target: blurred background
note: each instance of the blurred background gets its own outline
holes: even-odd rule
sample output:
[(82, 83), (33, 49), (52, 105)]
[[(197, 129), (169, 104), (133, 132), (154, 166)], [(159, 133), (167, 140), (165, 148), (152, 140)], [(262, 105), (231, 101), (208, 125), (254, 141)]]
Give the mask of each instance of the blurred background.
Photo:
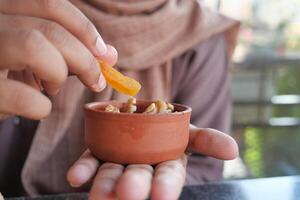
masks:
[(225, 163), (224, 175), (226, 179), (237, 179), (295, 175), (300, 173), (300, 75), (300, 0), (206, 0), (208, 6), (226, 15), (242, 21), (238, 45), (235, 52), (231, 70), (232, 78), (231, 89), (234, 103), (233, 110), (233, 122), (232, 126), (233, 134), (240, 147), (240, 158)]

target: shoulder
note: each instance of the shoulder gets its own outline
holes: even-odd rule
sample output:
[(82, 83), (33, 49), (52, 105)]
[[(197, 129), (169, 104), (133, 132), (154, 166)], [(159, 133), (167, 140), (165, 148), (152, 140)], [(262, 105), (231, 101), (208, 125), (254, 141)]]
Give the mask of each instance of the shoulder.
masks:
[(205, 57), (207, 59), (212, 54), (217, 51), (223, 52), (226, 53), (226, 42), (225, 37), (223, 33), (219, 34), (218, 34), (211, 37), (206, 40), (200, 42), (190, 49), (174, 59), (173, 62), (173, 66), (180, 66), (191, 67), (190, 64), (194, 63), (198, 63), (201, 61), (205, 61)]
[(217, 81), (227, 74), (228, 67), (228, 63), (226, 42), (225, 38), (223, 34), (219, 34), (212, 37), (196, 45), (192, 48), (184, 53), (173, 60), (172, 77), (172, 97), (175, 98), (180, 94), (190, 92), (188, 91), (193, 90), (206, 82), (208, 82), (212, 79)]

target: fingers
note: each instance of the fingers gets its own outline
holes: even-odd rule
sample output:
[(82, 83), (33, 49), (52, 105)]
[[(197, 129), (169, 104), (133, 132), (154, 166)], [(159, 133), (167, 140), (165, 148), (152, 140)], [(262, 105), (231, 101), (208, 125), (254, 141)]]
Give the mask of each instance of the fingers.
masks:
[(181, 191), (185, 181), (186, 173), (186, 168), (187, 160), (186, 155), (183, 155), (180, 159), (171, 161), (167, 161), (160, 164), (156, 167), (152, 184), (151, 199), (156, 200), (175, 200), (179, 198)]
[(27, 20), (27, 23), (22, 23), (24, 27), (29, 27), (33, 29), (36, 29), (43, 33), (48, 39), (61, 53), (66, 61), (69, 68), (69, 72), (76, 75), (81, 81), (84, 85), (88, 87), (95, 92), (99, 92), (105, 88), (105, 79), (101, 76), (100, 70), (96, 59), (86, 47), (75, 37), (69, 32), (57, 23), (44, 20), (40, 20), (36, 19), (34, 20)]
[(7, 78), (19, 81), (20, 82), (22, 82), (26, 84), (39, 91), (42, 91), (43, 89), (41, 85), (41, 83), (40, 79), (36, 78), (36, 77), (30, 70), (26, 69), (27, 70), (15, 71), (9, 71), (8, 76), (4, 78)]
[(117, 194), (118, 197), (123, 200), (141, 200), (146, 199), (149, 195), (151, 188), (151, 186), (153, 170), (152, 166), (148, 165), (136, 164), (138, 165), (129, 165), (126, 169), (124, 173), (119, 180), (116, 188)]
[(38, 91), (26, 85), (14, 80), (0, 78), (0, 109), (1, 113), (12, 114), (18, 115), (32, 119), (41, 119), (45, 117), (50, 113), (51, 109), (51, 104), (50, 100)]
[(48, 19), (56, 22), (64, 27), (74, 35), (89, 48), (92, 53), (96, 56), (100, 57), (105, 54), (106, 54), (107, 48), (100, 35), (94, 26), (86, 16), (78, 9), (72, 4), (68, 1), (50, 0), (27, 0), (25, 4), (23, 0), (2, 0), (0, 3), (0, 10), (2, 13), (20, 15), (24, 15), (38, 17)]
[(75, 187), (79, 187), (90, 180), (96, 173), (99, 166), (99, 161), (95, 158), (92, 155), (89, 150), (86, 150), (82, 155), (74, 164), (69, 170), (67, 174), (67, 179), (71, 186)]
[(27, 67), (33, 72), (41, 79), (50, 83), (52, 83), (57, 86), (48, 92), (51, 94), (56, 94), (63, 83), (66, 80), (68, 71), (67, 66), (62, 56), (59, 52), (40, 32), (32, 30), (25, 30), (19, 31), (15, 30), (7, 31), (0, 31), (0, 69), (6, 69), (7, 66), (9, 66), (11, 70), (19, 70), (23, 69)]
[[(139, 200), (146, 199), (149, 195), (151, 190), (151, 199), (167, 199), (174, 200), (178, 198), (181, 192), (181, 190), (185, 181), (185, 170), (187, 162), (186, 156), (184, 155), (179, 160), (169, 161), (159, 164), (156, 168), (154, 177), (152, 181), (153, 171), (152, 166), (139, 164), (135, 165), (130, 165), (126, 167), (125, 171), (122, 165), (111, 163), (105, 163), (101, 165), (93, 182), (89, 197), (90, 200), (99, 200), (116, 199), (118, 198), (124, 200)], [(70, 170), (67, 177), (70, 183), (73, 185), (79, 186), (83, 181), (79, 182), (74, 180), (76, 165), (83, 164), (81, 157)], [(96, 165), (92, 165), (92, 170), (89, 170), (89, 174), (80, 179), (85, 180), (84, 182), (92, 177), (96, 169)]]
[(10, 16), (4, 15), (0, 21), (0, 25), (2, 29), (12, 29), (13, 27), (17, 27), (20, 29), (30, 29), (37, 30), (40, 32), (57, 48), (64, 58), (68, 66), (70, 73), (77, 75), (80, 80), (88, 87), (95, 92), (99, 92), (105, 88), (106, 84), (105, 79), (100, 74), (100, 70), (96, 59), (86, 47), (75, 37), (69, 32), (57, 23), (42, 19), (32, 17), (18, 16)]
[(113, 66), (117, 63), (118, 55), (117, 51), (113, 46), (109, 45), (107, 45), (107, 49), (108, 49), (106, 54), (104, 56), (103, 55), (101, 59), (105, 60), (106, 62), (112, 66)]
[(124, 167), (122, 165), (111, 163), (104, 163), (99, 169), (97, 174), (94, 180), (89, 196), (89, 200), (105, 200), (116, 199), (115, 189), (117, 181), (121, 176), (123, 172)]
[(217, 130), (213, 129), (203, 128), (205, 129), (195, 128), (191, 128), (190, 131), (190, 135), (188, 147), (188, 151), (214, 157), (218, 159), (229, 160), (236, 158), (238, 155), (238, 146), (234, 139), (228, 135)]
[[(5, 23), (10, 29), (17, 27), (20, 29), (24, 28), (29, 29), (38, 30), (45, 35), (50, 42), (58, 49), (64, 58), (69, 68), (70, 73), (77, 75), (80, 80), (88, 87), (95, 92), (99, 92), (105, 88), (106, 84), (104, 77), (102, 76), (98, 65), (95, 56), (99, 59), (107, 62), (112, 65), (116, 64), (117, 56), (117, 51), (111, 46), (106, 46), (97, 30), (87, 17), (71, 3), (68, 1), (44, 0), (28, 0), (25, 5), (22, 0), (2, 0), (0, 3), (0, 12), (6, 15), (1, 14), (0, 26), (3, 31)], [(44, 87), (48, 93), (53, 94), (57, 93), (60, 85), (55, 83), (43, 82)]]

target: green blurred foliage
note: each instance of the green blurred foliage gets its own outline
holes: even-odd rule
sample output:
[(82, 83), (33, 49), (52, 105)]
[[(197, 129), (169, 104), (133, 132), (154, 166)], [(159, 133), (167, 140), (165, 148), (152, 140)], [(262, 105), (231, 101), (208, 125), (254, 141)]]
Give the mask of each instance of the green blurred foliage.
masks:
[(259, 129), (248, 127), (245, 131), (245, 146), (244, 159), (249, 170), (251, 175), (254, 177), (261, 177), (265, 176), (264, 168), (263, 151), (263, 143), (261, 131)]
[[(267, 127), (263, 128), (253, 127), (247, 127), (244, 133), (245, 147), (242, 151), (243, 158), (252, 176), (256, 178), (261, 177), (265, 177), (300, 174), (300, 161), (299, 157), (300, 149), (300, 127)], [(300, 68), (287, 66), (282, 68), (278, 69), (278, 78), (275, 86), (277, 94), (283, 95), (287, 94), (300, 95)], [(272, 117), (295, 117), (300, 118), (300, 105), (294, 105), (292, 106), (274, 106), (272, 110)]]
[(267, 177), (300, 174), (300, 162), (299, 158), (300, 146), (300, 128), (262, 128), (248, 127), (245, 132), (245, 149), (242, 154), (246, 164), (250, 172), (252, 177), (256, 178), (263, 177)]
[[(299, 62), (299, 67), (294, 67), (286, 66), (277, 70), (278, 78), (276, 86), (276, 93), (280, 95), (292, 94), (293, 95), (300, 95), (300, 64)], [(300, 105), (294, 105), (292, 106), (278, 106), (273, 108), (273, 117), (296, 117), (300, 118)]]
[[(244, 133), (244, 145), (241, 154), (252, 176), (257, 177), (291, 175), (300, 173), (300, 161), (299, 157), (300, 149), (300, 127), (246, 127)], [(276, 1), (269, 0), (265, 1), (251, 1), (255, 3), (252, 6), (253, 16), (241, 24), (248, 29), (254, 36), (248, 42), (248, 47), (252, 52), (265, 54), (269, 52), (273, 54), (283, 55), (290, 53), (299, 53), (300, 49), (300, 31), (299, 21), (296, 22), (297, 15), (299, 18), (299, 10), (300, 0), (278, 0)], [(270, 66), (270, 70), (274, 70), (277, 76), (274, 86), (276, 95), (285, 95), (289, 94), (296, 95), (300, 95), (300, 62), (298, 66), (283, 66), (278, 68)], [(300, 105), (272, 106), (271, 117), (295, 117), (300, 119)], [(246, 45), (247, 41), (242, 40), (239, 44)], [(282, 12), (273, 12), (277, 10), (282, 10)]]

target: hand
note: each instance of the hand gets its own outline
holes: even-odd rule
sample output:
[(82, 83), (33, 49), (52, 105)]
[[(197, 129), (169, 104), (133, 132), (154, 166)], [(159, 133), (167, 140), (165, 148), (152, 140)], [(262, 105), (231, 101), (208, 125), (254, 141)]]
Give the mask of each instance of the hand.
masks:
[(105, 44), (93, 24), (74, 6), (69, 1), (51, 0), (28, 0), (25, 2), (22, 0), (0, 0), (0, 73), (7, 74), (7, 72), (18, 71), (21, 82), (7, 78), (7, 76), (0, 76), (0, 114), (15, 114), (34, 119), (39, 119), (48, 115), (51, 109), (51, 102), (39, 90), (45, 90), (48, 94), (53, 95), (57, 93), (69, 74), (74, 74), (89, 88), (93, 91), (98, 92), (102, 90), (105, 86), (105, 81), (101, 74), (95, 57), (104, 60), (113, 66), (116, 62), (117, 58), (117, 51), (111, 46)]
[[(78, 187), (87, 182), (94, 177), (93, 184), (90, 191), (89, 200), (96, 200), (117, 199), (126, 200), (143, 200), (150, 196), (154, 200), (174, 200), (178, 198), (185, 181), (186, 174), (187, 156), (185, 155), (178, 159), (164, 162), (159, 164), (154, 168), (150, 165), (136, 164), (125, 167), (121, 165), (112, 163), (106, 163), (100, 164), (98, 160), (92, 156), (88, 149), (70, 169), (67, 175), (67, 178), (70, 184), (74, 187)], [(229, 136), (223, 133), (213, 129), (202, 129), (194, 127), (191, 127), (190, 132), (190, 137), (187, 151), (214, 157), (220, 159), (227, 160), (234, 159), (238, 154), (238, 148), (236, 142)]]

